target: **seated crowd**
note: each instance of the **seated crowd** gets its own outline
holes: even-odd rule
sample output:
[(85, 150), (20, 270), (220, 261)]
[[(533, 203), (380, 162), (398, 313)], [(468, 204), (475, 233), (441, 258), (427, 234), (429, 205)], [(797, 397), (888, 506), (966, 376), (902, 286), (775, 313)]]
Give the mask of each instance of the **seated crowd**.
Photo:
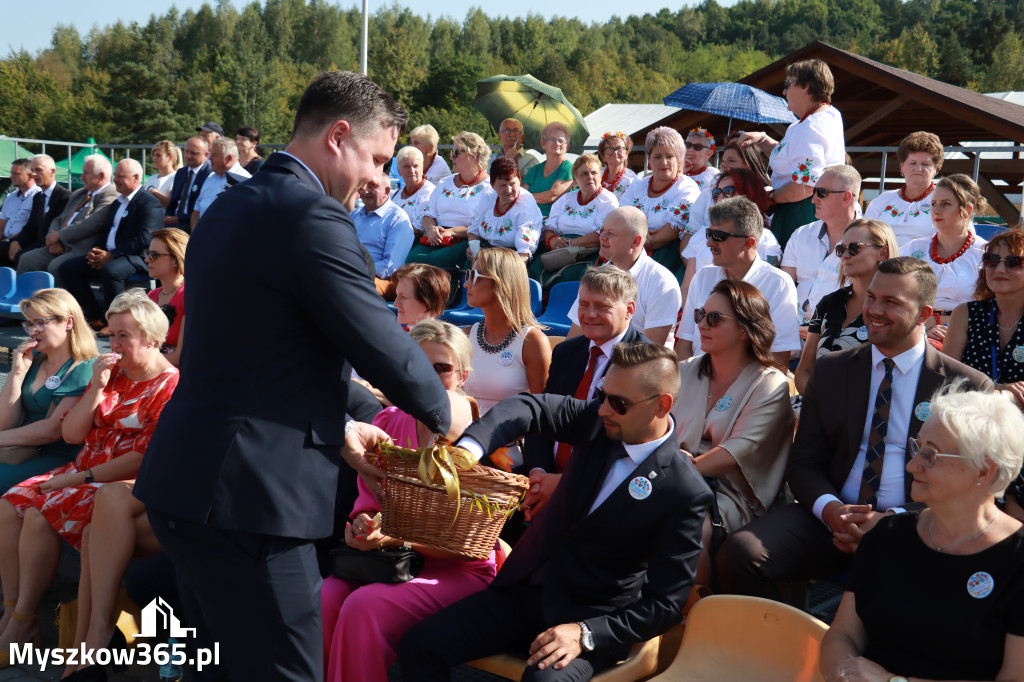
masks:
[[(647, 174), (626, 167), (633, 140), (620, 133), (605, 133), (597, 153), (568, 159), (569, 129), (555, 122), (543, 129), (540, 154), (523, 149), (523, 123), (502, 121), (497, 154), (473, 131), (453, 135), (450, 173), (433, 126), (416, 127), (386, 173), (362, 187), (351, 217), (378, 293), (395, 306), (396, 325), (380, 334), (411, 334), (450, 396), (459, 445), (485, 463), (529, 476), (529, 490), (502, 533), (513, 546), (476, 561), (381, 533), (381, 502), (365, 479), (342, 476), (331, 543), (362, 551), (405, 545), (424, 557), (416, 578), (391, 586), (326, 575), (322, 596), (324, 679), (385, 681), (395, 660), (411, 680), (448, 679), (453, 666), (510, 651), (527, 658), (526, 680), (587, 679), (624, 659), (631, 647), (677, 626), (693, 587), (780, 600), (782, 584), (828, 578), (848, 583), (834, 623), (821, 646), (821, 675), (831, 680), (1024, 679), (1024, 629), (1014, 619), (1024, 605), (1024, 525), (1024, 231), (1013, 228), (985, 242), (973, 222), (985, 205), (978, 186), (964, 174), (939, 177), (943, 146), (931, 132), (907, 135), (897, 153), (906, 183), (862, 206), (860, 174), (846, 162), (842, 116), (830, 103), (834, 84), (827, 64), (813, 60), (790, 65), (783, 91), (797, 120), (779, 142), (762, 132), (738, 132), (722, 140), (721, 169), (710, 165), (718, 149), (713, 133), (657, 127), (645, 137)], [(233, 142), (212, 122), (185, 143), (183, 165), (167, 141), (153, 147), (154, 176), (129, 158), (112, 167), (102, 154), (86, 157), (82, 189), (70, 194), (54, 183), (54, 160), (42, 154), (11, 169), (14, 189), (0, 213), (5, 242), (0, 257), (19, 271), (47, 270), (58, 284), (20, 303), (30, 339), (16, 348), (0, 400), (0, 576), (0, 667), (9, 644), (30, 642), (38, 633), (37, 612), (65, 540), (82, 553), (76, 644), (116, 645), (115, 602), (130, 561), (162, 552), (132, 486), (160, 411), (175, 388), (185, 321), (185, 255), (190, 233), (216, 229), (203, 214), (221, 193), (259, 172), (258, 132), (242, 127)], [(359, 411), (400, 445), (428, 445), (430, 430), (358, 376)], [(562, 282), (579, 282), (566, 339), (546, 335), (532, 297)], [(461, 297), (476, 316), (462, 328), (442, 319)], [(105, 679), (95, 667), (67, 666), (68, 679)], [(160, 284), (147, 296), (125, 286), (143, 274)], [(110, 336), (111, 353), (99, 355), (93, 332)], [(147, 574), (173, 595), (173, 574)]]

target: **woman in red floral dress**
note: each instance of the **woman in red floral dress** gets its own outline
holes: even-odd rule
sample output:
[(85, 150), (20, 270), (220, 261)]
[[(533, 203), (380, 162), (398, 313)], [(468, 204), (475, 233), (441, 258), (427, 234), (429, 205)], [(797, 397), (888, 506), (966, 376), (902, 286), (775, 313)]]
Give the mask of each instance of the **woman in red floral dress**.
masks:
[(36, 609), (56, 570), (63, 538), (80, 550), (84, 528), (90, 523), (95, 492), (104, 482), (134, 479), (162, 410), (178, 382), (178, 372), (159, 351), (168, 328), (166, 315), (137, 288), (117, 296), (107, 312), (107, 319), (111, 332), (111, 352), (95, 360), (92, 381), (79, 402), (69, 411), (62, 425), (62, 435), (68, 443), (85, 443), (74, 462), (29, 479), (10, 489), (0, 501), (0, 581), (5, 599), (17, 601), (14, 609), (6, 609), (0, 621), (0, 668), (8, 664), (10, 643), (26, 643), (38, 636)]

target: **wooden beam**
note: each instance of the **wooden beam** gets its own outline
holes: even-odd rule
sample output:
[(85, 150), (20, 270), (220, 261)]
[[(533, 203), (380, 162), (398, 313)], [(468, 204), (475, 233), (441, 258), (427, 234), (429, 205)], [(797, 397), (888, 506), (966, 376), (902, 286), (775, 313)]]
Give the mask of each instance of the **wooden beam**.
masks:
[(1007, 225), (1013, 226), (1020, 219), (1021, 213), (1019, 209), (1009, 200), (1005, 197), (999, 188), (995, 186), (989, 178), (984, 174), (979, 174), (979, 186), (983, 194), (992, 208), (1006, 221)]
[(909, 99), (906, 95), (901, 95), (862, 119), (854, 125), (847, 128), (845, 132), (845, 141), (848, 143), (859, 135), (873, 126), (878, 122), (905, 104)]

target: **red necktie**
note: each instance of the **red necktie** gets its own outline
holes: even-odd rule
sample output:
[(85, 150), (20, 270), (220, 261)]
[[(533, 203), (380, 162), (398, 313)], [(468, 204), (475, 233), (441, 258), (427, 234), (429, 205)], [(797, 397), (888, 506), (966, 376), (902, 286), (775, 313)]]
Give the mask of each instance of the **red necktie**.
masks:
[[(598, 358), (603, 355), (600, 347), (595, 345), (590, 348), (590, 356), (586, 370), (572, 397), (585, 401), (588, 397), (590, 387), (594, 377)], [(555, 459), (556, 467), (556, 473), (561, 473), (567, 465), (572, 452), (572, 445), (567, 443), (558, 443)]]

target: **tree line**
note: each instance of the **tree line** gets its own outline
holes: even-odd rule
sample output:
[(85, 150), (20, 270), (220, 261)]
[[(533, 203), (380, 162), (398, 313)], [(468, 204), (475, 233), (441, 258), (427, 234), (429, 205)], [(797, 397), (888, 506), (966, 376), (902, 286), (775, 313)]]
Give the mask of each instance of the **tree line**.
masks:
[[(561, 88), (583, 114), (610, 102), (653, 103), (687, 82), (735, 80), (817, 39), (877, 60), (981, 92), (1024, 89), (1024, 2), (1008, 0), (743, 0), (728, 8), (707, 0), (695, 6), (589, 24), (570, 18), (491, 18), (478, 8), (459, 21), (449, 17), (425, 18), (396, 4), (378, 9), (370, 18), (369, 74), (408, 108), (412, 125), (432, 123), (445, 140), (461, 129), (475, 130), (496, 143), (496, 136), (472, 105), (476, 80), (491, 75), (528, 73)], [(296, 103), (312, 76), (324, 69), (358, 69), (361, 11), (318, 0), (268, 0), (239, 9), (224, 0), (181, 13), (173, 9), (142, 24), (119, 22), (82, 35), (72, 26), (56, 28), (50, 47), (34, 55), (21, 51), (0, 61), (0, 131), (9, 136), (79, 141), (91, 136), (104, 143), (150, 143), (166, 138), (182, 142), (202, 121), (219, 120), (229, 134), (242, 125), (256, 126), (265, 142), (287, 142)]]

